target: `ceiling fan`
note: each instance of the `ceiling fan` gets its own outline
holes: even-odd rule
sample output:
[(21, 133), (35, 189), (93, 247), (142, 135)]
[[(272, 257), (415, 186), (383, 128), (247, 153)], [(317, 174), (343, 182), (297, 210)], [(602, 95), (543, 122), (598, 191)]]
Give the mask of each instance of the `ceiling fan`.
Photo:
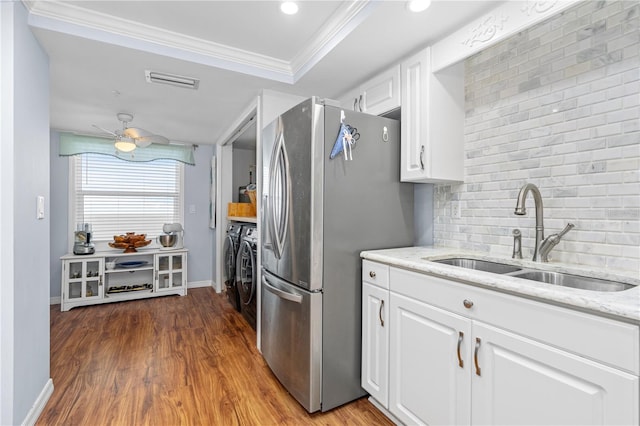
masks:
[(153, 143), (158, 144), (168, 144), (170, 140), (163, 136), (155, 134), (143, 129), (135, 127), (128, 127), (128, 125), (133, 119), (133, 115), (128, 113), (119, 113), (116, 115), (118, 120), (122, 122), (122, 130), (110, 131), (96, 125), (92, 126), (115, 137), (114, 145), (119, 151), (128, 152), (135, 150), (137, 148), (145, 148)]

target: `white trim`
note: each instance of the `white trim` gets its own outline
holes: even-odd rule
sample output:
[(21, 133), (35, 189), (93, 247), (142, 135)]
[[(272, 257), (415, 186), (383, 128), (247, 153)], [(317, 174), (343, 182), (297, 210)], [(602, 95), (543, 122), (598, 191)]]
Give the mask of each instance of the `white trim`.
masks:
[(293, 81), (296, 82), (315, 66), (354, 30), (364, 21), (380, 3), (367, 0), (354, 2), (345, 2), (346, 6), (337, 10), (327, 21), (331, 24), (322, 28), (316, 33), (316, 37), (307, 45), (305, 49), (299, 52), (293, 58), (289, 65), (292, 70), (293, 76)]
[(54, 390), (53, 380), (49, 378), (33, 405), (27, 414), (21, 425), (34, 425), (43, 411)]
[(315, 38), (289, 61), (244, 50), (110, 15), (90, 10), (58, 0), (39, 1), (24, 1), (29, 10), (29, 26), (49, 30), (162, 55), (281, 82), (293, 84), (301, 78), (334, 48), (367, 17), (378, 3), (368, 0), (353, 2), (344, 2), (317, 33)]
[(203, 281), (197, 281), (189, 282), (187, 283), (187, 287), (188, 289), (206, 287), (213, 287), (215, 288), (213, 281), (209, 280), (205, 280)]
[(500, 4), (491, 11), (450, 35), (432, 45), (432, 72), (436, 72), (465, 59), (498, 42), (560, 12), (582, 0), (557, 0), (542, 2), (527, 0), (523, 1), (507, 1)]
[(50, 305), (60, 304), (61, 302), (61, 296), (57, 296), (53, 297), (50, 297)]
[(225, 130), (221, 137), (217, 140), (216, 144), (223, 145), (231, 144), (241, 135), (243, 130), (249, 123), (253, 123), (257, 114), (257, 107), (259, 100), (259, 96), (252, 99), (239, 115), (237, 119)]
[(14, 247), (15, 201), (14, 154), (15, 150), (14, 129), (15, 78), (14, 73), (14, 58), (17, 53), (15, 46), (15, 13), (16, 2), (0, 2), (0, 49), (2, 53), (0, 58), (0, 197), (3, 203), (0, 212), (0, 233), (3, 243), (0, 247), (0, 378), (0, 424), (13, 424), (14, 406), (14, 341), (15, 335), (14, 312), (14, 279)]

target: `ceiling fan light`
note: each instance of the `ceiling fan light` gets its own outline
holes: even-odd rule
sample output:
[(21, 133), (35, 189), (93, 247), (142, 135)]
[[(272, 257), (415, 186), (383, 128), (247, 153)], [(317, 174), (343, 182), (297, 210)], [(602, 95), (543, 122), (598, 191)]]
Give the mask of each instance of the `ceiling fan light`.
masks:
[(117, 150), (123, 152), (130, 152), (136, 149), (136, 145), (133, 139), (125, 137), (122, 137), (116, 140), (114, 145)]
[(412, 1), (408, 1), (407, 6), (410, 11), (415, 12), (421, 12), (425, 10), (430, 6), (431, 2), (431, 0), (410, 0)]
[(280, 8), (282, 12), (288, 15), (293, 15), (297, 13), (299, 8), (298, 9), (298, 5), (295, 2), (291, 1), (285, 1), (281, 3)]

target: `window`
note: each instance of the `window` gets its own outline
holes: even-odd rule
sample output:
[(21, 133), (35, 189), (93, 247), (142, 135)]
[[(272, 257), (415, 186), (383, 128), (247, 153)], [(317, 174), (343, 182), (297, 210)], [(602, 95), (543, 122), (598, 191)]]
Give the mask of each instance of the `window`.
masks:
[(70, 203), (73, 231), (77, 223), (91, 223), (94, 240), (111, 241), (113, 236), (128, 232), (145, 233), (150, 239), (161, 234), (163, 223), (183, 222), (183, 165), (177, 161), (161, 160), (146, 162), (129, 162), (110, 156), (91, 154), (83, 154), (71, 157), (70, 180), (72, 186)]

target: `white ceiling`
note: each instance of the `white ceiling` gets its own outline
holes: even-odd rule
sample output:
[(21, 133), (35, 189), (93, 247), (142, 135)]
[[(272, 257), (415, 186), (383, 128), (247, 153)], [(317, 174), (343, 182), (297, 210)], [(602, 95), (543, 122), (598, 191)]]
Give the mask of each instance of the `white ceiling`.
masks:
[[(214, 144), (263, 88), (300, 95), (335, 98), (411, 53), (443, 37), (495, 7), (500, 1), (478, 1), (434, 0), (430, 8), (419, 14), (408, 12), (403, 1), (300, 1), (300, 12), (292, 17), (279, 12), (279, 1), (38, 1), (24, 1), (30, 10), (29, 23), (50, 58), (51, 92), (51, 128), (96, 134), (93, 124), (113, 131), (120, 127), (115, 113), (128, 112), (135, 116), (131, 124), (165, 136), (173, 141), (203, 144)], [(145, 81), (145, 69), (201, 79), (198, 91), (165, 85), (150, 84)]]

